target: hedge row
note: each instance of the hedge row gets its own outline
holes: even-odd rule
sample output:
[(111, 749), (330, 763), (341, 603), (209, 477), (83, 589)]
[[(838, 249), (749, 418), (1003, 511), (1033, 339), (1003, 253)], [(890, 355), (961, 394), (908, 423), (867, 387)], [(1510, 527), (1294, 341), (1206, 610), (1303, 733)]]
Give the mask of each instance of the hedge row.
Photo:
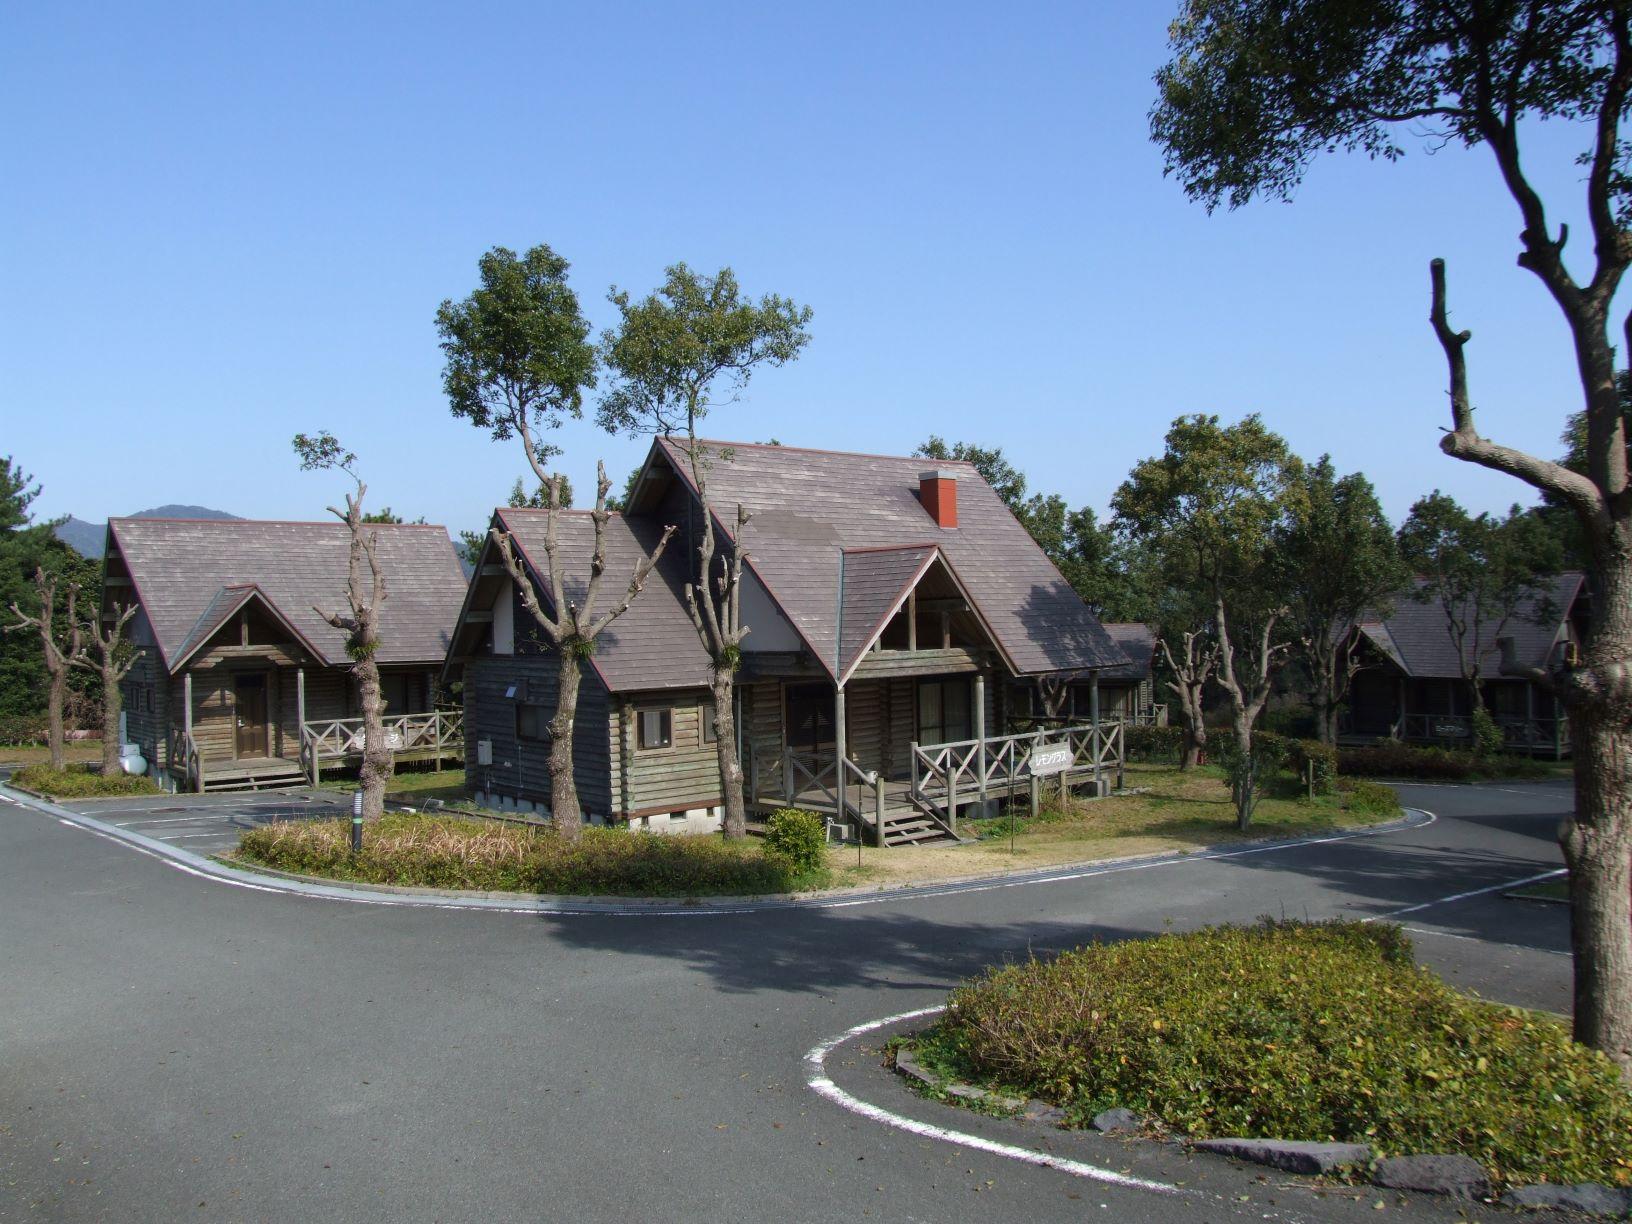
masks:
[(1340, 748), (1337, 755), (1338, 773), (1349, 776), (1407, 778), (1427, 780), (1460, 781), (1488, 778), (1534, 778), (1548, 776), (1550, 769), (1545, 763), (1527, 757), (1505, 756), (1480, 756), (1468, 751), (1410, 745), (1395, 741), (1384, 741), (1373, 745)]
[(134, 776), (121, 773), (105, 776), (84, 765), (70, 765), (62, 770), (55, 770), (48, 764), (33, 764), (12, 773), (12, 781), (29, 790), (59, 798), (76, 798), (159, 793), (159, 788), (150, 776)]
[(825, 865), (766, 851), (760, 843), (728, 842), (718, 837), (657, 835), (612, 828), (586, 827), (576, 842), (567, 842), (549, 829), (473, 819), (391, 813), (364, 827), (362, 851), (353, 858), (349, 850), (350, 820), (287, 821), (254, 828), (241, 834), (239, 853), (254, 862), (285, 871), (368, 883), (478, 890), (623, 896), (764, 894), (817, 886), (825, 880)]

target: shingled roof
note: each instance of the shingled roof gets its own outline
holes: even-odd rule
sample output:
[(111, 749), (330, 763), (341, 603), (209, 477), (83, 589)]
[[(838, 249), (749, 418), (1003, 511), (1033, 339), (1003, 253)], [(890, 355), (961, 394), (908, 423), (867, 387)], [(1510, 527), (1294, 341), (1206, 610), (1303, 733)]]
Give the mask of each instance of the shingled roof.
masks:
[[(707, 440), (709, 496), (720, 528), (729, 538), (739, 502), (753, 515), (739, 543), (747, 550), (751, 567), (816, 656), (831, 673), (839, 652), (839, 555), (842, 550), (936, 548), (1016, 675), (1087, 671), (1126, 666), (1130, 661), (1016, 518), (969, 462), (892, 457)], [(942, 528), (919, 501), (919, 474), (927, 465), (957, 473), (959, 526)], [(684, 448), (674, 440), (659, 437), (654, 449), (695, 493)]]
[[(1464, 675), (1439, 602), (1420, 603), (1409, 590), (1398, 594), (1389, 617), (1367, 616), (1358, 624), (1362, 635), (1409, 677), (1459, 679)], [(1571, 609), (1584, 587), (1584, 575), (1572, 571), (1558, 574), (1540, 592), (1524, 600), (1499, 632), (1514, 639), (1516, 658), (1525, 666), (1546, 667)], [(1493, 676), (1500, 661), (1497, 620), (1488, 618), (1480, 627), (1481, 672)], [(1474, 635), (1470, 630), (1463, 649), (1471, 656)], [(1418, 579), (1413, 590), (1422, 590), (1423, 580)]]
[(1150, 626), (1139, 622), (1103, 622), (1102, 626), (1130, 660), (1127, 665), (1102, 672), (1102, 679), (1117, 681), (1142, 681), (1151, 677), (1156, 637)]
[[(600, 634), (590, 662), (611, 692), (705, 687), (711, 679), (708, 659), (682, 600), (688, 562), (682, 541), (674, 540), (630, 608)], [(610, 514), (605, 537), (607, 567), (596, 606), (599, 611), (611, 610), (621, 600), (637, 564), (657, 547), (663, 527), (650, 519)], [(567, 599), (580, 602), (585, 595), (595, 530), (589, 511), (561, 511), (557, 532)], [(548, 510), (504, 507), (496, 512), (503, 527), (516, 540), (526, 564), (534, 572), (537, 595), (549, 607), (548, 565), (545, 544)]]
[[(314, 609), (343, 610), (348, 576), (349, 530), (339, 522), (276, 522), (126, 518), (109, 522), (110, 560), (122, 556), (166, 668), (173, 671), (240, 608), (257, 599), (289, 627), (322, 665), (346, 665), (345, 633), (330, 626)], [(388, 595), (381, 611), (381, 664), (439, 664), (445, 655), (466, 585), (461, 566), (444, 527), (383, 523), (375, 527)]]

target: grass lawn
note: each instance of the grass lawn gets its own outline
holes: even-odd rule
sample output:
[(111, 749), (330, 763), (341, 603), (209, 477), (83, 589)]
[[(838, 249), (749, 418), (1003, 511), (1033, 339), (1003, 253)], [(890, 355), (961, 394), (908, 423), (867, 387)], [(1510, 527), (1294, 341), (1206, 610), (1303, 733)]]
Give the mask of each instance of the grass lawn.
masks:
[[(22, 767), (30, 765), (50, 763), (49, 747), (42, 745), (19, 746), (0, 746), (0, 764)], [(70, 740), (65, 745), (66, 763), (95, 763), (101, 760), (101, 740)]]
[(1128, 765), (1125, 786), (1145, 793), (1072, 803), (1065, 809), (1046, 810), (1035, 820), (1020, 816), (1011, 853), (1008, 818), (960, 823), (960, 833), (981, 838), (972, 845), (862, 849), (859, 869), (855, 847), (830, 848), (829, 863), (836, 885), (894, 884), (1021, 871), (1077, 862), (1201, 848), (1244, 840), (1294, 838), (1342, 827), (1387, 822), (1400, 813), (1348, 810), (1348, 795), (1304, 799), (1299, 784), (1291, 776), (1278, 776), (1257, 808), (1250, 833), (1239, 833), (1223, 770), (1213, 765), (1183, 773), (1170, 765)]
[[(466, 798), (466, 774), (462, 767), (456, 769), (400, 771), (387, 784), (386, 801), (418, 806), (429, 799), (439, 799), (447, 803), (453, 803)], [(319, 789), (348, 793), (357, 789), (359, 784), (355, 777), (326, 778)]]

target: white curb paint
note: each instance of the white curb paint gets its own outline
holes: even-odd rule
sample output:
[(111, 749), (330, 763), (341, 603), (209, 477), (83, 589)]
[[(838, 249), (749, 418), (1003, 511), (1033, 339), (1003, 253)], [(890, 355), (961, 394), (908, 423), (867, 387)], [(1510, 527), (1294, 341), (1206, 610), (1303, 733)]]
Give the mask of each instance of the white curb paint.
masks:
[(934, 1125), (896, 1114), (856, 1098), (837, 1086), (826, 1074), (825, 1059), (836, 1047), (853, 1038), (889, 1025), (937, 1013), (944, 1009), (939, 1005), (898, 1014), (858, 1025), (813, 1047), (804, 1057), (811, 1070), (806, 1084), (816, 1093), (853, 1114), (922, 1137), (947, 1142), (1040, 1167), (1055, 1169), (1080, 1178), (1168, 1195), (1194, 1194), (1169, 1184), (1142, 1179), (1066, 1158), (996, 1141)]
[(1292, 850), (1423, 828), (1438, 820), (1434, 813), (1410, 808), (1402, 821), (1321, 837), (1280, 841), (1240, 849), (1170, 854), (1075, 869), (1044, 869), (991, 880), (918, 885), (857, 896), (746, 901), (729, 905), (683, 904), (675, 905), (547, 900), (521, 901), (493, 898), (458, 899), (429, 894), (394, 894), (359, 886), (287, 880), (231, 866), (193, 853), (171, 842), (14, 792), (0, 796), (17, 805), (55, 817), (65, 827), (78, 828), (145, 853), (189, 875), (255, 891), (381, 906), (530, 915), (629, 917), (705, 917), (743, 915), (773, 909), (839, 909), (1075, 881), (1133, 871)]

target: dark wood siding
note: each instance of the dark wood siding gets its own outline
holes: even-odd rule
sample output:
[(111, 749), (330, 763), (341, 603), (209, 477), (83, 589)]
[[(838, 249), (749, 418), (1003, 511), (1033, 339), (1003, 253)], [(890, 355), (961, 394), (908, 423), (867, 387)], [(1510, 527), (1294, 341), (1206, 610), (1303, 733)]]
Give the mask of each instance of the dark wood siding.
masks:
[[(465, 672), (465, 719), (467, 787), (547, 806), (549, 801), (548, 746), (544, 741), (519, 741), (516, 735), (516, 706), (519, 699), (554, 710), (557, 690), (557, 661), (553, 655), (535, 654), (520, 656), (485, 656), (470, 661)], [(607, 733), (610, 710), (607, 693), (591, 669), (583, 669), (574, 733), (574, 770), (580, 801), (587, 814), (605, 816), (612, 812), (611, 764)], [(476, 745), (483, 740), (491, 744), (491, 765), (480, 765)], [(515, 698), (504, 695), (512, 684), (518, 689)]]
[[(710, 699), (707, 689), (660, 694), (632, 694), (612, 710), (613, 727), (610, 739), (622, 745), (621, 778), (622, 815), (675, 811), (714, 806), (722, 802), (716, 745), (703, 741), (704, 708)], [(671, 710), (671, 742), (668, 748), (641, 749), (634, 731), (641, 710), (662, 709)]]

